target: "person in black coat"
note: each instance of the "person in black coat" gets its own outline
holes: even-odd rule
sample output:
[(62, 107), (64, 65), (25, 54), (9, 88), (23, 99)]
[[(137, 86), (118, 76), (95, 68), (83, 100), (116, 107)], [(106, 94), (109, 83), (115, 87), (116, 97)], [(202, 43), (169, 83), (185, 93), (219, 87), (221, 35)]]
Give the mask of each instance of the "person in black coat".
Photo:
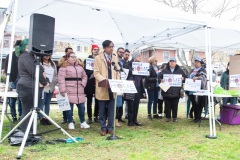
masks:
[[(177, 117), (178, 105), (180, 97), (180, 92), (182, 88), (182, 86), (180, 87), (170, 87), (165, 93), (162, 89), (162, 92), (161, 92), (165, 102), (166, 118), (166, 122), (170, 122), (172, 117), (173, 118), (173, 122), (177, 122)], [(175, 57), (171, 57), (165, 69), (164, 68), (160, 74), (160, 77), (159, 77), (162, 83), (164, 83), (164, 74), (175, 74), (182, 75), (182, 79), (180, 80), (184, 81), (186, 77), (187, 77), (182, 69), (176, 63), (176, 59)], [(171, 112), (172, 112), (172, 116), (171, 117)]]
[[(134, 83), (137, 91), (137, 93), (135, 93), (135, 95), (133, 105), (133, 122), (135, 126), (141, 126), (142, 124), (138, 122), (137, 118), (138, 114), (139, 105), (140, 101), (140, 99), (145, 98), (146, 98), (146, 94), (143, 86), (143, 76), (139, 75), (134, 75), (133, 78)], [(140, 62), (141, 60), (141, 53), (137, 52), (134, 52), (132, 55), (132, 62)]]
[[(158, 71), (159, 73), (157, 66), (157, 60), (155, 56), (153, 56), (149, 58), (150, 67), (149, 68), (149, 76), (145, 78), (145, 86), (147, 90), (148, 94), (148, 118), (150, 119), (155, 118), (159, 118), (159, 116), (157, 114), (157, 108), (158, 96), (159, 86)], [(151, 109), (153, 103), (153, 118), (151, 114)]]
[[(19, 79), (17, 85), (17, 92), (21, 100), (22, 104), (22, 114), (21, 119), (23, 119), (30, 111), (34, 106), (34, 91), (36, 87), (39, 87), (38, 100), (39, 103), (42, 95), (43, 87), (49, 85), (48, 80), (45, 75), (43, 67), (40, 64), (39, 77), (39, 81), (40, 85), (39, 86), (35, 86), (35, 74), (37, 62), (33, 54), (29, 53), (25, 50), (28, 44), (28, 39), (24, 39), (26, 40), (23, 40), (20, 47), (15, 47), (20, 49), (15, 49), (16, 55), (20, 55), (18, 61), (18, 69), (20, 78)], [(21, 124), (20, 128), (21, 128), (24, 133), (28, 125), (30, 117), (29, 117)]]
[[(13, 122), (15, 122), (20, 119), (22, 112), (22, 107), (21, 102), (19, 97), (17, 98), (9, 98), (9, 102), (10, 110)], [(9, 79), (10, 84), (12, 89), (16, 89), (18, 78), (18, 58), (14, 51), (12, 54), (11, 69)], [(6, 74), (7, 74), (9, 59), (9, 53), (6, 58), (5, 63), (4, 69)], [(19, 119), (17, 119), (16, 108), (15, 106), (18, 99), (18, 109)], [(14, 46), (15, 47), (21, 44), (22, 40), (17, 40)]]
[[(86, 69), (86, 60), (84, 60), (84, 69), (88, 77), (87, 85), (86, 86), (84, 90), (85, 95), (86, 93), (87, 101), (87, 108), (88, 120), (88, 124), (91, 124), (92, 122), (92, 98), (94, 97), (95, 93), (95, 79), (93, 75), (93, 70), (90, 70)], [(93, 59), (97, 56), (99, 55), (99, 46), (93, 44), (92, 47), (91, 52), (92, 50), (92, 55), (91, 55), (87, 58)], [(99, 122), (98, 115), (99, 115), (99, 111), (98, 100), (95, 98), (94, 119), (94, 122)]]

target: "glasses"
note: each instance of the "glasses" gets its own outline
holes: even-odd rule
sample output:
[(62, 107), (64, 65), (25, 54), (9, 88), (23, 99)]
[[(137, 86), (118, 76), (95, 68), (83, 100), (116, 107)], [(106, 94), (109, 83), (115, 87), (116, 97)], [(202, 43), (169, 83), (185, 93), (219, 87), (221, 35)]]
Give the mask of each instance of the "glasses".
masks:
[(171, 62), (175, 62), (177, 61), (171, 60), (169, 61)]
[(105, 48), (114, 48), (114, 46), (108, 46)]
[(72, 58), (76, 59), (78, 57), (74, 56), (69, 56)]

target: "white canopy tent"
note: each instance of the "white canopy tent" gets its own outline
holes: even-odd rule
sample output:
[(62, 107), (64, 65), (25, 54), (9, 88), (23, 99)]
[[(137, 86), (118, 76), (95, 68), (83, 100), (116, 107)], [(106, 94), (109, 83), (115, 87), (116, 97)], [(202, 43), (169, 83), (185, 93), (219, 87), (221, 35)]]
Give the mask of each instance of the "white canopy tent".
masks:
[[(45, 14), (56, 18), (55, 31), (55, 40), (81, 43), (86, 44), (90, 44), (94, 43), (101, 44), (103, 40), (109, 39), (113, 41), (117, 47), (125, 45), (132, 49), (140, 47), (145, 45), (149, 46), (153, 45), (166, 46), (174, 48), (185, 48), (190, 49), (205, 50), (209, 67), (211, 69), (211, 50), (216, 50), (235, 49), (240, 47), (240, 44), (238, 40), (240, 25), (239, 23), (228, 22), (203, 16), (191, 15), (177, 11), (171, 8), (166, 7), (155, 1), (145, 0), (133, 0), (129, 1), (125, 0), (117, 1), (119, 0), (40, 0), (21, 0), (18, 5), (16, 25), (16, 34), (28, 35), (29, 29), (30, 15), (35, 13)], [(210, 117), (210, 136), (216, 136), (214, 117)], [(15, 2), (13, 0), (7, 13), (14, 13), (13, 7)], [(11, 20), (6, 30), (10, 31), (12, 26), (16, 22)], [(209, 72), (208, 79), (211, 83), (211, 72)], [(209, 97), (212, 96), (212, 92), (209, 92)], [(214, 103), (209, 103), (211, 107)]]

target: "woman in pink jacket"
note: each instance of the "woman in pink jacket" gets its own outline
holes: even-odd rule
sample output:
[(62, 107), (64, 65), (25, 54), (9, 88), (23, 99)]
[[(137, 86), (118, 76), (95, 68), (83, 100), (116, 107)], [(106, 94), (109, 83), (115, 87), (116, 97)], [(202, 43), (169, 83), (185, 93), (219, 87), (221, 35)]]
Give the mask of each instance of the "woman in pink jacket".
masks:
[[(65, 61), (60, 62), (59, 67), (60, 65), (58, 76), (59, 90), (62, 96), (66, 96), (65, 95), (66, 92), (69, 99), (69, 100), (71, 108), (73, 108), (73, 104), (76, 104), (78, 108), (78, 113), (80, 120), (81, 123), (80, 127), (83, 128), (87, 128), (91, 127), (85, 122), (84, 113), (85, 115), (84, 108), (85, 98), (84, 89), (86, 85), (87, 81), (87, 76), (82, 66), (82, 62), (79, 61), (76, 56), (74, 52), (72, 52), (65, 55)], [(69, 129), (75, 129), (74, 124), (72, 118), (72, 111), (70, 110), (66, 112), (69, 125), (68, 126)]]

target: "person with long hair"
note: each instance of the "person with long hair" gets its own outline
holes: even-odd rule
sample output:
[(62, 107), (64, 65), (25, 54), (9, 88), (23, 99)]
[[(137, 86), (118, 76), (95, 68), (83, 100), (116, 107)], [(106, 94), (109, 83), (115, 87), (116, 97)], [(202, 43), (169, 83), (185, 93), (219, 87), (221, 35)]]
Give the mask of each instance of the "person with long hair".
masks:
[[(84, 88), (86, 87), (87, 81), (87, 76), (83, 68), (83, 64), (77, 58), (74, 52), (70, 52), (65, 55), (65, 61), (61, 61), (59, 65), (60, 67), (58, 75), (58, 81), (60, 94), (64, 97), (66, 92), (70, 103), (71, 109), (73, 108), (73, 104), (76, 104), (78, 108), (78, 115), (81, 123), (80, 126), (82, 128), (90, 128), (90, 127), (85, 121), (85, 116), (84, 118), (85, 110), (84, 104), (86, 100), (84, 92)], [(68, 124), (68, 128), (71, 129), (75, 129), (72, 116), (72, 110), (67, 110), (66, 113)]]
[[(39, 107), (42, 111), (44, 107), (44, 110), (45, 114), (48, 115), (49, 115), (50, 109), (50, 104), (53, 93), (55, 89), (55, 87), (57, 83), (57, 69), (55, 63), (51, 60), (51, 56), (47, 55), (42, 57), (41, 58), (41, 64), (43, 67), (47, 77), (49, 78), (49, 85), (49, 86), (44, 87), (44, 91), (43, 96), (39, 104)], [(51, 125), (51, 122), (50, 124), (49, 120), (42, 116), (42, 114), (39, 114), (40, 122), (43, 125)], [(48, 70), (50, 71), (49, 73), (47, 72)], [(50, 74), (50, 76), (48, 77), (48, 74)]]
[[(145, 87), (147, 88), (148, 98), (148, 118), (150, 119), (155, 118), (159, 118), (157, 112), (158, 93), (159, 89), (159, 84), (158, 73), (159, 71), (157, 65), (157, 58), (154, 56), (153, 56), (149, 58), (150, 67), (149, 68), (149, 76), (145, 78)], [(152, 105), (153, 103), (153, 115), (152, 117), (151, 111)]]

